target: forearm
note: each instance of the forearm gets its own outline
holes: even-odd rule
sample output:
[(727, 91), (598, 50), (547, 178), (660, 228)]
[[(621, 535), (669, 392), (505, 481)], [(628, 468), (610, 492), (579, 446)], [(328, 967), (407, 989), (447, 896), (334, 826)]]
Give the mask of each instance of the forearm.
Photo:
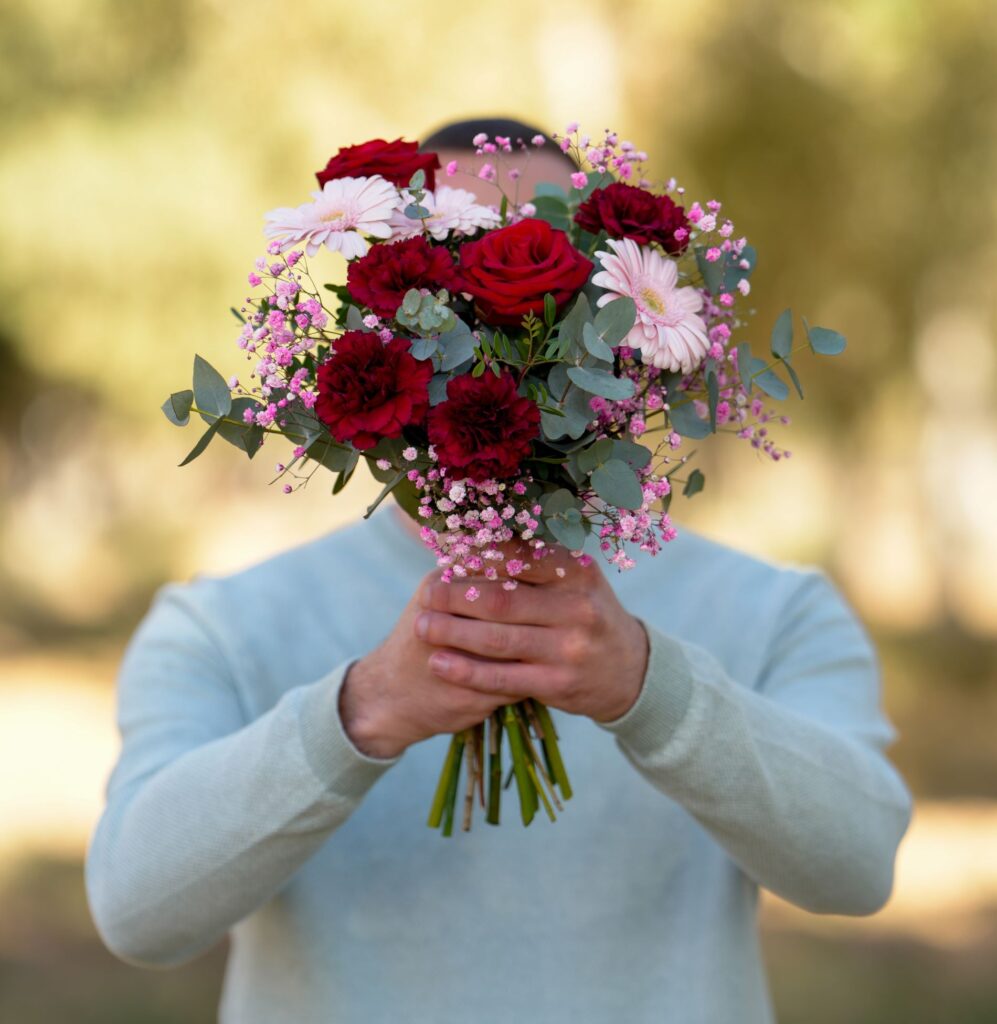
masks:
[(817, 911), (859, 914), (875, 911), (889, 896), (895, 850), (909, 819), (909, 799), (905, 787), (880, 751), (732, 681), (708, 653), (651, 631), (651, 659), (643, 690), (628, 714), (604, 727), (615, 733), (625, 754), (647, 779), (695, 815), (755, 882), (806, 908)]
[(88, 892), (97, 925), (109, 947), (124, 959), (157, 964), (180, 962), (215, 943), (232, 925), (271, 897), (354, 809), (369, 788), (393, 761), (374, 760), (359, 752), (345, 735), (336, 709), (343, 666), (324, 680), (289, 691), (270, 711), (242, 729), (182, 753), (150, 777), (133, 781), (109, 794), (108, 807), (93, 839), (87, 865)]

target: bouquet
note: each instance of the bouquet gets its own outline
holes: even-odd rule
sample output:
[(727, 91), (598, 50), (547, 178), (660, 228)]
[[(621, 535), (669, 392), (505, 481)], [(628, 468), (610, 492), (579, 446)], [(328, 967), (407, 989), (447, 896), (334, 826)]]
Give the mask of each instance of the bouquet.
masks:
[[(464, 587), (467, 601), (476, 600), (475, 577), (501, 581), (508, 589), (557, 543), (586, 563), (588, 540), (618, 570), (630, 568), (639, 552), (654, 556), (675, 534), (668, 508), (677, 485), (687, 497), (704, 489), (704, 474), (691, 465), (695, 445), (716, 434), (731, 434), (774, 461), (790, 457), (769, 431), (789, 420), (771, 406), (802, 387), (792, 358), (802, 346), (824, 356), (840, 353), (846, 340), (834, 330), (804, 324), (805, 342), (794, 344), (794, 318), (788, 309), (774, 323), (767, 357), (755, 356), (743, 336), (756, 253), (714, 200), (691, 203), (674, 179), (656, 185), (647, 178), (647, 155), (611, 131), (593, 140), (572, 123), (564, 134), (527, 140), (475, 135), (481, 185), (474, 193), (436, 181), (459, 170), (410, 142), (377, 140), (340, 150), (320, 173), (310, 202), (265, 214), (266, 252), (247, 277), (253, 293), (233, 313), (242, 325), (237, 341), (251, 365), (248, 382), (226, 377), (195, 355), (192, 388), (171, 394), (162, 409), (180, 427), (196, 413), (207, 427), (181, 465), (197, 457), (217, 434), (252, 458), (270, 436), (284, 437), (292, 448), (275, 470), (287, 494), (305, 485), (321, 467), (334, 473), (333, 495), (345, 489), (362, 459), (384, 487), (366, 515), (390, 494), (418, 523), (445, 580)], [(463, 827), (469, 829), (475, 801), (497, 825), (502, 789), (514, 779), (524, 826), (543, 808), (552, 821), (572, 792), (549, 713), (540, 701), (525, 700), (452, 737), (428, 819), (447, 836), (453, 831), (462, 765), (466, 764)], [(517, 194), (522, 164), (542, 146), (557, 146), (578, 168), (560, 183), (541, 184), (530, 197)], [(329, 252), (347, 261), (346, 284), (315, 283)], [(503, 740), (512, 765), (503, 783)]]

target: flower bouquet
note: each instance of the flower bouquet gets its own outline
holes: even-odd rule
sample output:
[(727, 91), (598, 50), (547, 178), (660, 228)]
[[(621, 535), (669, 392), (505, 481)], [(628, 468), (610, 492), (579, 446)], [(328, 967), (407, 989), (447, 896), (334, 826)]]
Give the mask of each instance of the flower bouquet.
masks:
[[(674, 179), (656, 186), (647, 179), (646, 155), (610, 131), (593, 140), (570, 124), (565, 134), (526, 140), (478, 135), (471, 142), (482, 163), (476, 193), (437, 183), (441, 162), (412, 143), (374, 141), (340, 150), (320, 173), (311, 202), (266, 213), (267, 252), (247, 277), (253, 293), (233, 313), (242, 325), (237, 342), (251, 364), (248, 383), (224, 376), (195, 355), (192, 389), (171, 393), (162, 410), (178, 426), (199, 415), (207, 427), (182, 464), (192, 461), (217, 434), (252, 458), (271, 434), (288, 439), (292, 451), (275, 468), (287, 494), (306, 484), (321, 467), (334, 472), (333, 495), (344, 490), (362, 459), (384, 487), (367, 514), (390, 494), (416, 520), (445, 580), (462, 586), (469, 602), (478, 596), (474, 578), (500, 580), (509, 589), (558, 543), (586, 562), (589, 537), (613, 567), (628, 569), (638, 551), (653, 555), (676, 534), (668, 510), (676, 485), (689, 497), (705, 486), (686, 444), (729, 433), (775, 461), (790, 456), (769, 434), (770, 424), (789, 421), (770, 407), (801, 386), (792, 358), (801, 346), (829, 356), (844, 350), (845, 339), (833, 330), (805, 325), (805, 342), (794, 346), (792, 312), (785, 310), (772, 329), (769, 357), (755, 356), (741, 336), (756, 254), (715, 201), (690, 203)], [(543, 808), (551, 820), (572, 792), (549, 713), (539, 701), (525, 700), (452, 737), (428, 822), (452, 834), (462, 764), (466, 764), (463, 827), (469, 829), (475, 801), (497, 825), (502, 788), (515, 779), (524, 826)], [(517, 193), (522, 163), (542, 146), (557, 146), (578, 168), (563, 183), (542, 184), (528, 198)], [(346, 285), (316, 284), (324, 249), (347, 260)], [(507, 737), (511, 768), (503, 784), (503, 742)]]

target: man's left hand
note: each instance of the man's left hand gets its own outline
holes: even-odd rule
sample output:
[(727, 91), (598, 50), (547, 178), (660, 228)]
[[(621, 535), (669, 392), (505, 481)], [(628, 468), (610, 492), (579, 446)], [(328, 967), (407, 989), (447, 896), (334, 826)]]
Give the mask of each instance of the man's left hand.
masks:
[[(439, 649), (428, 658), (431, 671), (447, 682), (488, 693), (516, 693), (537, 698), (546, 705), (606, 723), (620, 717), (634, 704), (642, 686), (648, 659), (648, 638), (640, 622), (623, 608), (596, 563), (585, 566), (560, 549), (532, 565), (514, 590), (504, 589), (502, 580), (490, 581), (477, 577), (447, 583), (434, 579), (424, 584), (419, 600), (424, 610), (413, 625), (419, 638)], [(465, 595), (472, 585), (480, 595), (472, 602)]]

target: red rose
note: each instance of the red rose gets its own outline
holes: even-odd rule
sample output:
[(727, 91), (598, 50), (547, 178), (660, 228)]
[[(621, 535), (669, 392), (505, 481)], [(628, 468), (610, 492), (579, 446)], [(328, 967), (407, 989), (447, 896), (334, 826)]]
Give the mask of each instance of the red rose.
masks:
[(413, 288), (426, 288), (434, 292), (444, 287), (452, 293), (462, 289), (461, 280), (450, 254), (446, 248), (429, 244), (424, 237), (419, 236), (392, 244), (379, 244), (372, 246), (367, 255), (349, 264), (347, 286), (352, 297), (381, 317), (390, 318), (395, 315), (407, 291)]
[(351, 443), (360, 450), (370, 449), (382, 438), (398, 438), (405, 426), (423, 421), (428, 407), (428, 384), (433, 372), (430, 361), (418, 361), (409, 353), (409, 340), (397, 336), (384, 344), (376, 333), (349, 330), (336, 341), (334, 353), (317, 369), (318, 398), (315, 406), (317, 416), (328, 428), (333, 438), (341, 443)]
[(545, 293), (552, 293), (559, 308), (572, 298), (584, 285), (593, 266), (592, 262), (573, 247), (564, 232), (553, 228), (544, 220), (528, 218), (512, 225), (489, 232), (480, 239), (463, 245), (460, 250), (461, 271), (465, 290), (475, 297), (482, 320), (495, 324), (519, 324), (528, 311), (542, 316)]
[(508, 372), (497, 378), (490, 370), (476, 378), (469, 375), (454, 377), (447, 384), (447, 399), (429, 410), (428, 432), (439, 462), (455, 478), (468, 478), (474, 481), (508, 478), (516, 474), (523, 460), (530, 454), (532, 441), (537, 437), (540, 423), (540, 411), (534, 402), (518, 394), (514, 380)]
[(688, 228), (688, 222), (683, 208), (666, 195), (657, 196), (641, 188), (621, 183), (614, 183), (596, 190), (581, 204), (574, 218), (576, 223), (585, 230), (594, 234), (604, 230), (613, 239), (629, 238), (640, 244), (658, 242), (667, 252), (678, 253), (685, 247), (685, 240), (676, 241), (675, 230)]
[(399, 187), (407, 186), (413, 174), (421, 168), (426, 174), (426, 189), (432, 190), (435, 186), (435, 171), (441, 167), (437, 153), (420, 153), (416, 142), (405, 142), (399, 139), (392, 142), (376, 139), (359, 145), (341, 148), (328, 162), (324, 169), (316, 173), (320, 188), (329, 180), (338, 178), (380, 175)]

